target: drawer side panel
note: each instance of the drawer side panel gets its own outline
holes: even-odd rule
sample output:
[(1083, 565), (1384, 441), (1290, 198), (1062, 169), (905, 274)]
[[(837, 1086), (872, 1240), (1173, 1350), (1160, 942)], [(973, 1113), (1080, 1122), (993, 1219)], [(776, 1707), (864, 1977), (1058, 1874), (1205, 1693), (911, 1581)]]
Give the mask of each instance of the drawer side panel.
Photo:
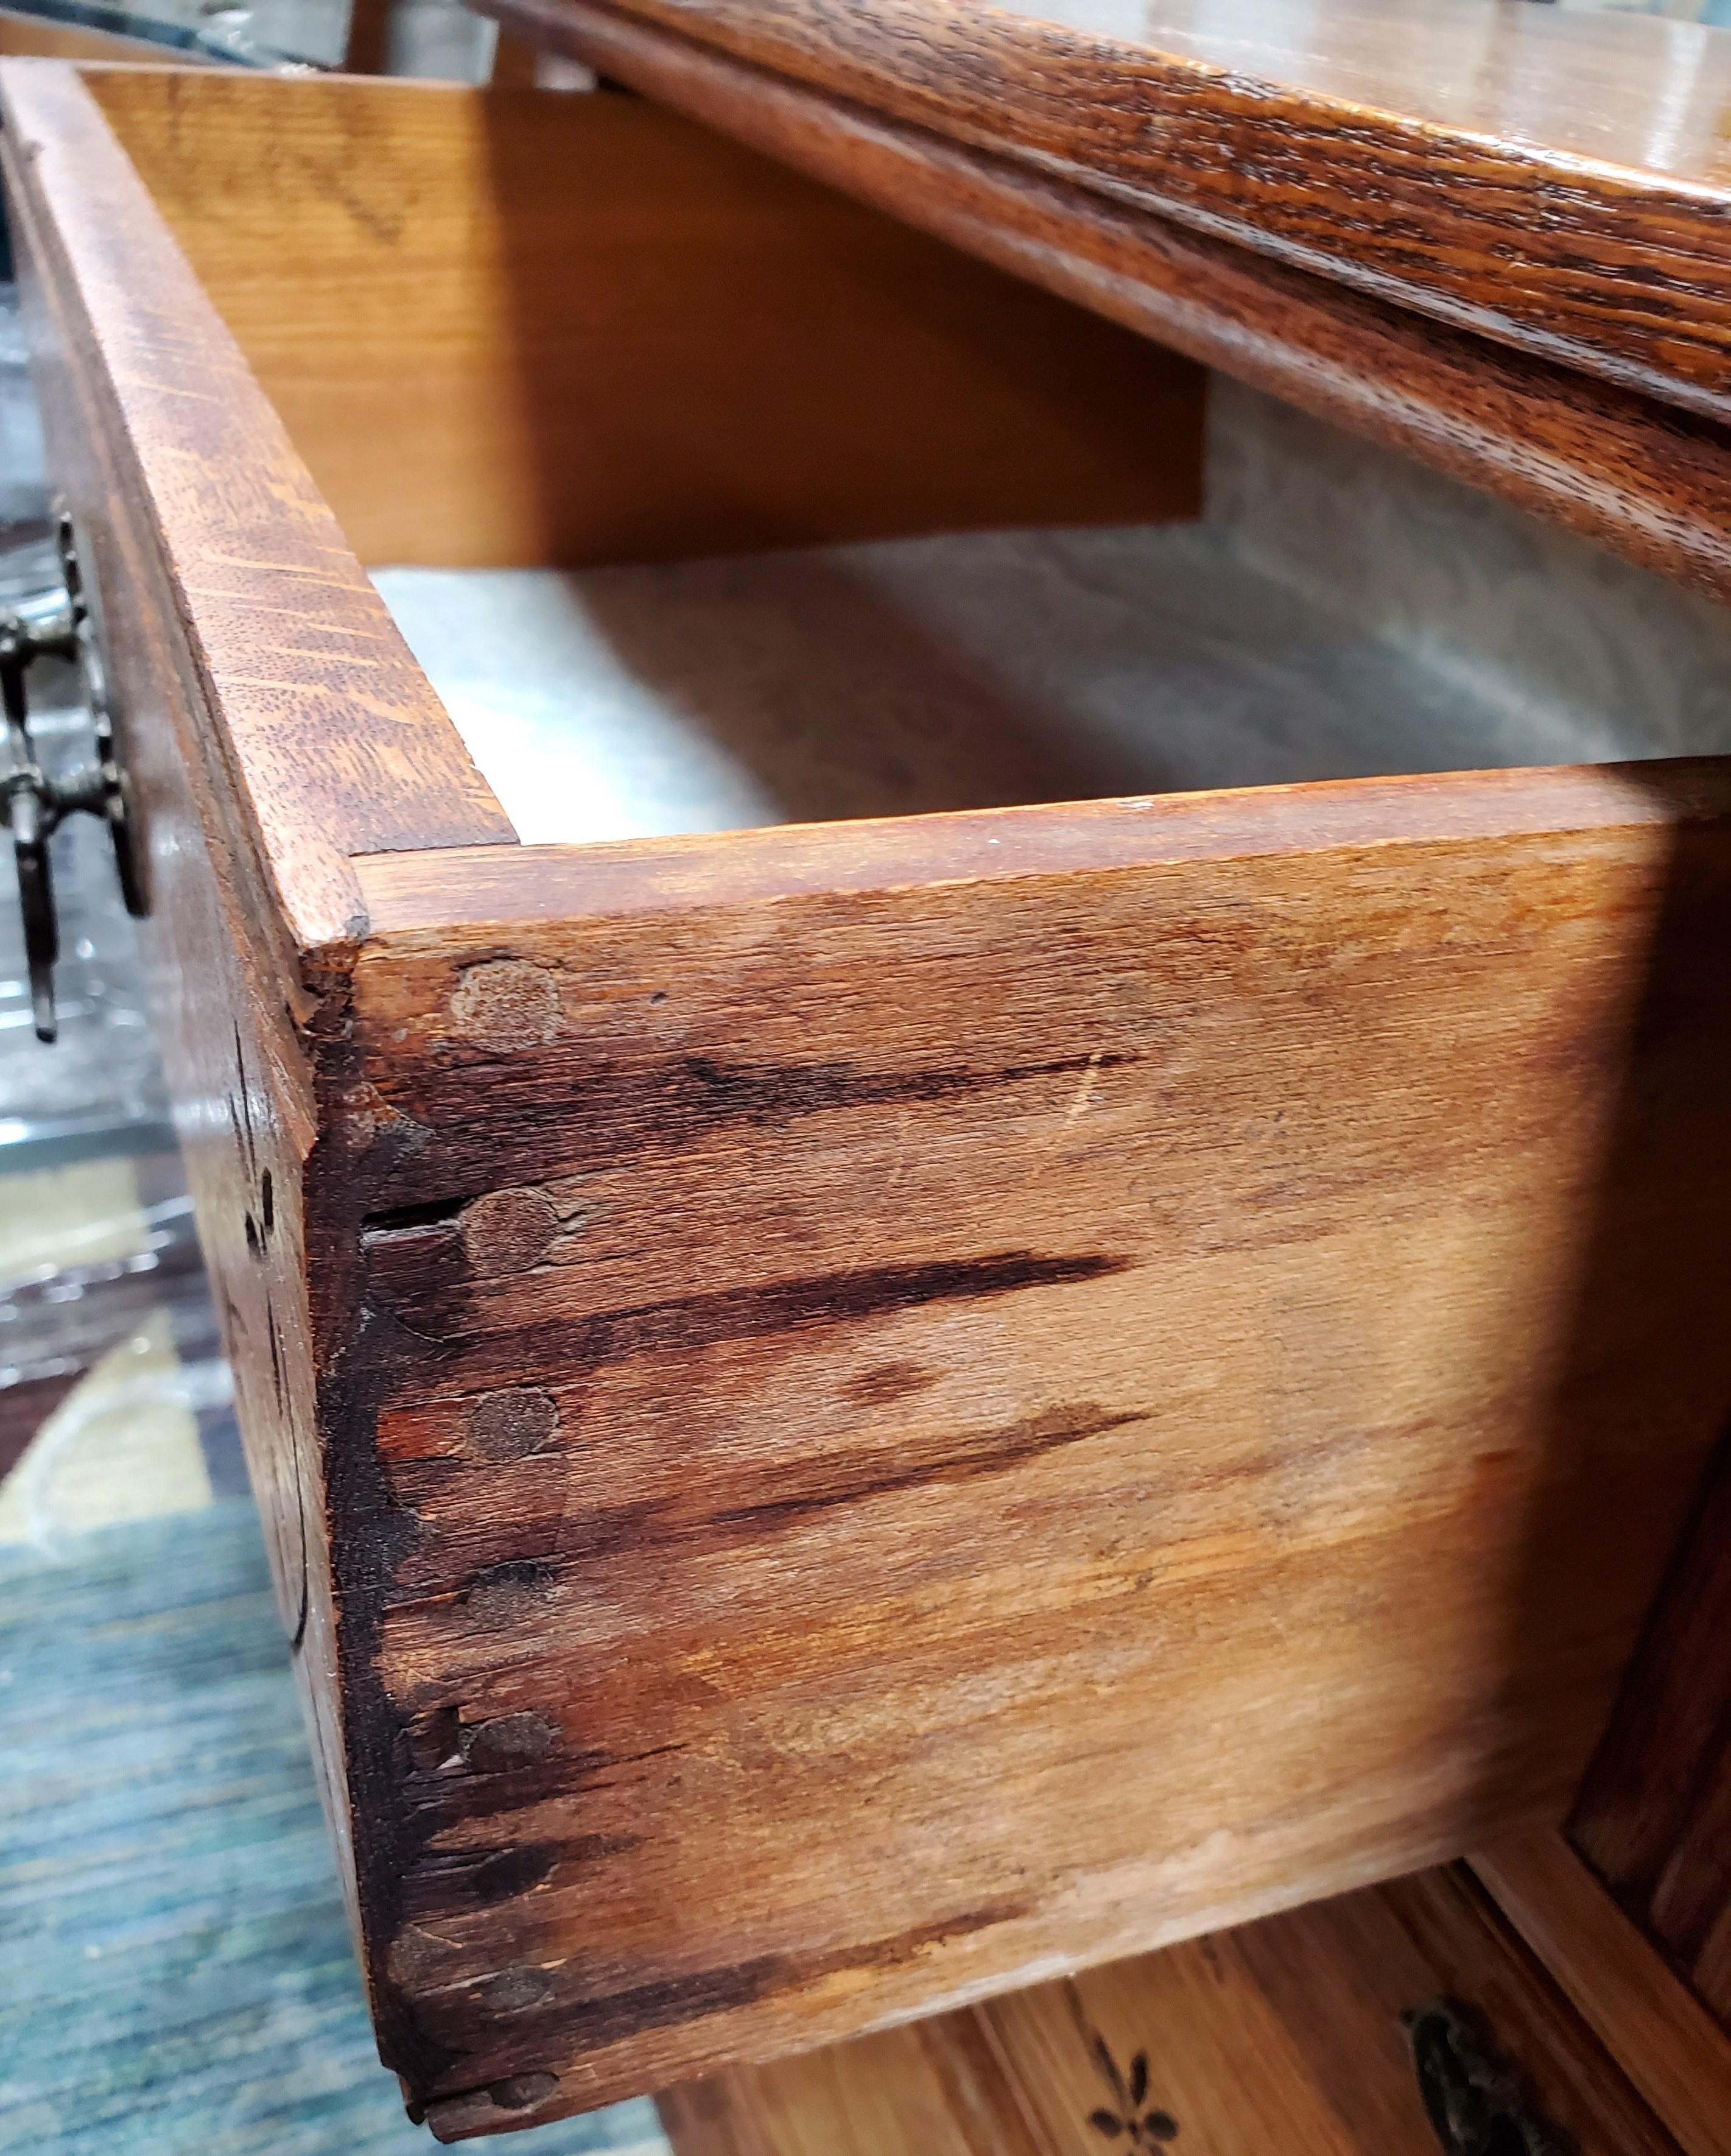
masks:
[(1566, 1804), (1731, 1394), (1715, 1255), (1731, 1218), (1731, 1139), (1723, 1124), (1731, 798), (1715, 766), (1335, 787), (788, 833), (442, 863), (445, 920), (417, 927), (414, 865), (365, 865), (380, 932), (356, 962), (353, 1039), (368, 1108), (342, 1183), (364, 1250), (357, 1322), (325, 1409), (360, 1510), (338, 1537), (346, 1692), (382, 1824), (366, 1886), (371, 1950), (411, 2047), (393, 2061), (458, 2132), (533, 2119), (873, 2026), (1442, 1860)]

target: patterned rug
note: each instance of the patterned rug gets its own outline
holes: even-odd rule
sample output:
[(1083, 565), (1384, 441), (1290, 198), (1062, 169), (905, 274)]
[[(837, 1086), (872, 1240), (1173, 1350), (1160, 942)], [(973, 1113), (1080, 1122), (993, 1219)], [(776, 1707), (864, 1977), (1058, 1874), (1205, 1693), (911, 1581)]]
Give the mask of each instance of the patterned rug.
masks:
[[(0, 2149), (36, 2156), (428, 2156), (432, 2137), (409, 2124), (373, 2046), (253, 1507), (232, 1496), (187, 1512), (98, 1528), (48, 1553), (23, 1543), (0, 1550)], [(662, 2156), (666, 2146), (648, 2102), (508, 2137), (495, 2143), (530, 2156), (607, 2150)]]
[[(120, 1152), (21, 1170), (28, 1148), (0, 1147), (0, 2152), (41, 2156), (431, 2156), (433, 2137), (409, 2123), (374, 2047), (238, 1435), (177, 1158)], [(648, 2101), (492, 2141), (523, 2156), (668, 2155)]]

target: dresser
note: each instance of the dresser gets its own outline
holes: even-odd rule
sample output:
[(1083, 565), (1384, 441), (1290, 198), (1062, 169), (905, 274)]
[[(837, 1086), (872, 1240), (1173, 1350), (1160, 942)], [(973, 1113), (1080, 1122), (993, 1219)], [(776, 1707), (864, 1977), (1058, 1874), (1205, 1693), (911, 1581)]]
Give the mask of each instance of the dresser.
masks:
[(0, 153), (62, 523), (66, 603), (38, 633), (83, 654), (99, 719), (82, 805), (110, 819), (149, 933), (159, 1018), (248, 1451), (385, 2061), (440, 2138), (504, 2130), (661, 2088), (683, 2153), (1267, 2148), (1704, 2153), (1731, 2146), (1731, 1531), (1720, 1440), (1731, 1409), (1731, 49), (1707, 27), (1488, 0), (1220, 8), (1171, 0), (493, 0), (510, 31), (593, 74), (572, 93), (0, 61)]

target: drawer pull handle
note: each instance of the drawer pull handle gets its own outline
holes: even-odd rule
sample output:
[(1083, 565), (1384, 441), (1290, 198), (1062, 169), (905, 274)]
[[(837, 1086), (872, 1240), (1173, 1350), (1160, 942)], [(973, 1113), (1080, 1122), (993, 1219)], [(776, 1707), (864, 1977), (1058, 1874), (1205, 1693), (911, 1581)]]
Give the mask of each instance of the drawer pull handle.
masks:
[(1431, 2127), (1446, 2156), (1567, 2156), (1571, 2144), (1530, 2103), (1518, 2072), (1498, 2053), (1473, 2015), (1445, 1998), (1402, 2014), (1421, 2093)]
[[(12, 607), (0, 608), (0, 701), (3, 701), (5, 729), (0, 778), (15, 855), (36, 1034), (46, 1043), (57, 1037), (53, 976), (59, 942), (48, 841), (67, 816), (80, 812), (97, 816), (108, 824), (124, 899), (130, 913), (142, 916), (147, 906), (130, 785), (116, 752), (112, 712), (70, 520), (63, 512), (56, 521), (62, 581)], [(33, 661), (45, 655), (69, 659), (79, 669), (94, 742), (94, 757), (64, 777), (52, 779), (40, 767), (30, 732), (27, 676)]]

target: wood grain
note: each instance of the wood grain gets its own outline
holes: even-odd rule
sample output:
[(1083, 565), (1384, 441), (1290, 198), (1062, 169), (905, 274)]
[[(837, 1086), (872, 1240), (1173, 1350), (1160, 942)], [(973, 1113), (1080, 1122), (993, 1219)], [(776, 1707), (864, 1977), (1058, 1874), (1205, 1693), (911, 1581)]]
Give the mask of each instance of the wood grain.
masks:
[(581, 0), (558, 0), (556, 14), (537, 14), (534, 27), (549, 45), (976, 254), (1309, 411), (1377, 439), (1711, 594), (1731, 597), (1731, 439), (1723, 428), (1375, 300), (1029, 168), (832, 99)]
[(1731, 1444), (1722, 1449), (1569, 1820), (1569, 1837), (1629, 1912), (1731, 2029)]
[(1521, 2079), (1528, 2102), (1566, 2133), (1582, 2156), (1670, 2156), (1674, 2144), (1468, 1876), (1457, 1868), (1432, 1871), (828, 2050), (678, 2088), (661, 2098), (662, 2118), (678, 2156), (1095, 2156), (1103, 2147), (1194, 2148), (1206, 2156), (1263, 2156), (1273, 2147), (1308, 2156), (1434, 2156), (1437, 2143), (1426, 2118), (1400, 2016), (1446, 1995), (1472, 2015)]
[[(74, 69), (52, 60), (0, 62), (1, 142), (13, 210), (28, 228), (37, 285), (51, 292), (54, 331), (38, 338), (32, 364), (38, 377), (75, 375), (104, 484), (71, 497), (104, 586), (136, 578), (177, 653), (185, 756), (203, 767), (207, 797), (231, 819), (223, 871), (259, 886), (261, 914), (275, 914), (281, 954), (343, 943), (361, 927), (346, 855), (383, 849), (509, 840), (511, 830), (287, 439), (280, 424)], [(236, 80), (220, 71), (115, 69), (111, 78), (156, 82), (171, 101), (192, 83)], [(74, 449), (63, 441), (55, 464), (75, 470)], [(300, 85), (266, 85), (291, 96)]]
[(654, 559), (933, 530), (1148, 521), (1194, 515), (1199, 499), (1202, 376), (1193, 364), (634, 98), (209, 77), (209, 96), (164, 76), (116, 72), (93, 80), (96, 94), (356, 548), (367, 562), (478, 566)]
[(1547, 1829), (1473, 1856), (1472, 1869), (1687, 2156), (1726, 2156), (1731, 2150), (1731, 2038), (1701, 2005), (1559, 1833)]
[(365, 1257), (324, 1422), (362, 1574), (341, 1580), (353, 1763), (379, 1832), (363, 1875), (370, 1935), (408, 2047), (388, 2054), (444, 2132), (500, 2124), (495, 2088), (520, 2095), (520, 2121), (796, 2046), (1436, 1861), (1564, 1806), (1731, 1393), (1708, 1253), (1731, 1213), (1731, 1156), (1711, 1075), (1731, 1035), (1719, 956), (1731, 892), (1730, 780), (1713, 765), (1364, 783), (600, 847), (382, 859), (358, 868), (375, 930), (353, 975), (354, 1134), (341, 1186)]
[[(6, 157), (54, 465), (87, 528), (151, 842), (166, 1029), (207, 1248), (386, 2056), (442, 2135), (535, 2121), (1439, 1861), (1567, 1801), (1731, 1395), (1713, 1260), (1731, 1220), (1731, 1142), (1714, 1075), (1730, 1045), (1731, 776), (1721, 764), (1477, 776), (1029, 810), (582, 850), (501, 845), (510, 834), (136, 173), (70, 69), (0, 65)], [(282, 321), (281, 298), (248, 297), (284, 201), (368, 231), (363, 144), (496, 142), (486, 109), (454, 92), (114, 74), (101, 93), (172, 203), (176, 138), (227, 307)], [(1052, 350), (1010, 352), (1004, 413), (1051, 413), (1047, 499), (1194, 498), (1195, 376), (1139, 343), (1059, 306)], [(623, 100), (580, 119), (691, 206), (724, 171), (787, 226), (787, 301), (812, 300), (816, 234), (854, 234), (840, 341), (863, 284), (940, 348), (953, 258)], [(907, 448), (886, 482), (907, 511), (986, 499), (976, 453), (926, 472)], [(1080, 387), (1148, 393), (1145, 461), (1115, 473)], [(832, 474), (778, 514), (864, 514)], [(766, 336), (738, 411), (773, 412)], [(992, 377), (977, 347), (951, 345), (954, 390)], [(400, 242), (376, 235), (331, 258), (377, 271)], [(1048, 304), (1001, 279), (1001, 326)], [(692, 544), (683, 495), (644, 525)], [(382, 367), (417, 348), (376, 318)], [(662, 434), (638, 471), (678, 468)]]
[[(1501, 341), (1720, 417), (1731, 414), (1726, 352), (1731, 338), (1731, 154), (1718, 121), (1731, 90), (1731, 52), (1690, 27), (1463, 0), (1391, 12), (1360, 0), (1286, 0), (1221, 23), (1196, 0), (1022, 0), (1007, 7), (946, 0), (611, 0), (605, 12), (677, 32), (836, 97), (1017, 159), (1094, 193), (1124, 200)], [(554, 31), (573, 0), (485, 0), (486, 8), (528, 36)]]

